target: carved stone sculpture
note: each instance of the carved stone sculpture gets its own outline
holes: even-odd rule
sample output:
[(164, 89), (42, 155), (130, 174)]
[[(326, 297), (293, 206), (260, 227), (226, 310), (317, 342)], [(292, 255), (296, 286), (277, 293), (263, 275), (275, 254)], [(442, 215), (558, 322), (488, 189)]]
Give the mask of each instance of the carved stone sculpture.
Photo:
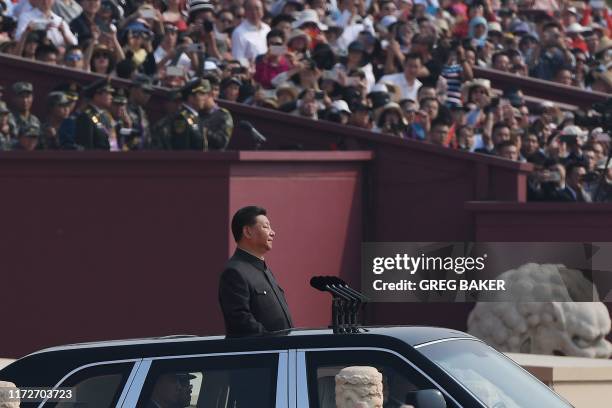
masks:
[(383, 394), (382, 375), (376, 368), (368, 366), (350, 366), (342, 369), (335, 377), (335, 382), (336, 408), (382, 408), (383, 404)]
[[(612, 344), (605, 339), (611, 328), (611, 321), (607, 308), (600, 302), (591, 282), (584, 278), (580, 271), (568, 269), (561, 265), (541, 264), (530, 263), (505, 272), (498, 277), (506, 282), (507, 292), (496, 293), (488, 297), (489, 302), (478, 302), (470, 314), (468, 320), (468, 332), (501, 351), (537, 354), (574, 356), (608, 359), (612, 354)], [(576, 302), (575, 299), (592, 299), (592, 302)], [(545, 298), (551, 301), (541, 302)]]
[(13, 400), (9, 394), (9, 389), (16, 389), (15, 383), (10, 382), (0, 381), (0, 408), (19, 408), (20, 402)]

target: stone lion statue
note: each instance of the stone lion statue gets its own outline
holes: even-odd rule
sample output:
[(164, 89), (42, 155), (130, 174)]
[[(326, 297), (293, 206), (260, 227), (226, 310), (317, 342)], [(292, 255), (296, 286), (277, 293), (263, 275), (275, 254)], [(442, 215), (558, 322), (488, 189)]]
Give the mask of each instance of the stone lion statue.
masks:
[[(612, 344), (605, 339), (611, 328), (611, 320), (606, 306), (600, 302), (592, 283), (584, 277), (579, 270), (568, 269), (563, 265), (527, 263), (516, 269), (508, 270), (498, 277), (506, 282), (507, 292), (492, 292), (487, 298), (488, 302), (478, 302), (468, 317), (468, 332), (486, 342), (500, 351), (536, 354), (573, 356), (608, 359), (612, 354)], [(575, 299), (592, 299), (592, 302), (576, 302)]]

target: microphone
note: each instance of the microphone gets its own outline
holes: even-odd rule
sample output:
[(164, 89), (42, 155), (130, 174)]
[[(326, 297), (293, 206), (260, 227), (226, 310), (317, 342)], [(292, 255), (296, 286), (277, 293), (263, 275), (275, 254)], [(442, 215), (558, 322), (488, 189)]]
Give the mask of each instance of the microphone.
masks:
[(350, 293), (355, 297), (358, 298), (361, 303), (366, 303), (370, 300), (367, 297), (358, 291), (349, 286), (344, 280), (338, 277), (332, 276), (328, 277), (331, 279), (336, 286), (344, 289)]
[(240, 120), (238, 123), (238, 127), (243, 130), (247, 131), (256, 142), (258, 145), (267, 142), (267, 141), (266, 137), (261, 134), (249, 121), (244, 120)]

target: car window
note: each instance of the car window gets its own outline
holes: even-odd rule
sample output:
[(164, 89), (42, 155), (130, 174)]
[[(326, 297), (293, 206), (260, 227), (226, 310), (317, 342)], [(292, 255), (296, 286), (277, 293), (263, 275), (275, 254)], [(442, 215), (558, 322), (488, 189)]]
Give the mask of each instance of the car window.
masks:
[[(351, 366), (368, 366), (376, 368), (383, 376), (383, 386), (384, 408), (395, 408), (405, 404), (414, 404), (414, 398), (417, 391), (424, 389), (434, 389), (438, 388), (407, 363), (395, 355), (381, 351), (356, 350), (348, 351), (324, 351), (307, 353), (307, 365), (310, 408), (335, 408), (335, 376), (341, 369)], [(456, 407), (449, 399), (447, 403), (447, 407)]]
[(569, 404), (562, 400), (546, 386), (530, 375), (510, 360), (482, 342), (474, 340), (455, 340), (416, 347), (418, 351), (430, 358), (473, 393), (488, 407), (518, 408), (525, 407), (570, 408)]
[(75, 402), (67, 402), (45, 403), (43, 407), (64, 408), (75, 408), (79, 407), (98, 408), (107, 408), (114, 407), (122, 392), (128, 377), (133, 367), (133, 363), (123, 363), (119, 364), (106, 364), (87, 368), (78, 371), (61, 383), (59, 387), (74, 387)]
[(274, 407), (276, 403), (276, 391), (278, 363), (278, 354), (268, 353), (253, 355), (201, 357), (160, 360), (153, 362), (137, 407), (145, 408), (158, 406), (220, 408)]

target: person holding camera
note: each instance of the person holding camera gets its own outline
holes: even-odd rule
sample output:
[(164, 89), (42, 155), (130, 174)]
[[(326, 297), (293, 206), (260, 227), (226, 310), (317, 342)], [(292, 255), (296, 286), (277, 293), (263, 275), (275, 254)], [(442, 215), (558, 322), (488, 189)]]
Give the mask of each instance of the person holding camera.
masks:
[(72, 32), (68, 24), (60, 17), (51, 10), (55, 0), (40, 0), (36, 2), (36, 6), (29, 11), (23, 12), (19, 17), (15, 37), (18, 41), (22, 35), (27, 34), (32, 31), (41, 31), (46, 34), (46, 38), (50, 40), (53, 45), (57, 47), (64, 47), (72, 45), (76, 45), (78, 41), (76, 37)]
[(272, 79), (281, 73), (289, 71), (292, 67), (292, 60), (290, 55), (288, 55), (288, 50), (285, 44), (284, 32), (273, 28), (266, 36), (268, 49), (267, 53), (258, 57), (256, 61), (254, 80), (265, 88), (269, 89), (273, 88)]
[(222, 60), (222, 56), (218, 49), (214, 26), (215, 16), (214, 9), (214, 5), (210, 2), (206, 0), (195, 0), (190, 3), (189, 10), (188, 25), (187, 34), (199, 48), (191, 49), (199, 52), (201, 59), (204, 59), (204, 54), (210, 57)]

